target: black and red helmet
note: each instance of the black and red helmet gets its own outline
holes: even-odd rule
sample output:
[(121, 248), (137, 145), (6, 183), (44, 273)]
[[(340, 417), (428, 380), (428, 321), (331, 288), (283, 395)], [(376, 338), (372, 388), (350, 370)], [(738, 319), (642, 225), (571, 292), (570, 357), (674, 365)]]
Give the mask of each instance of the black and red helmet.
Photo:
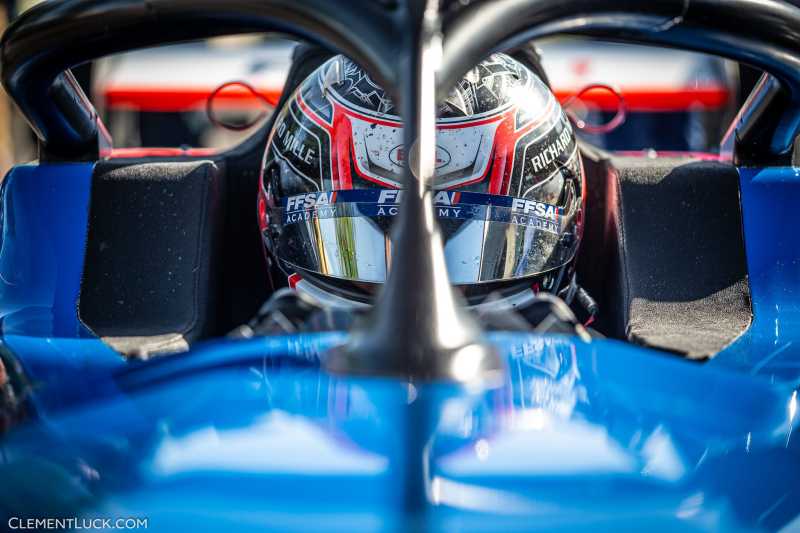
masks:
[[(494, 54), (466, 74), (439, 109), (437, 124), (437, 168), (433, 183), (435, 211), (442, 231), (450, 279), (474, 303), (490, 292), (555, 291), (566, 281), (581, 238), (583, 218), (583, 171), (573, 128), (555, 97), (544, 83), (525, 66), (505, 54)], [(358, 65), (339, 55), (326, 62), (301, 84), (276, 117), (263, 161), (259, 207), (261, 229), (268, 252), (292, 279), (302, 278), (307, 289), (352, 301), (368, 302), (376, 285), (385, 281), (391, 261), (390, 227), (400, 208), (405, 157), (402, 122), (389, 96)]]

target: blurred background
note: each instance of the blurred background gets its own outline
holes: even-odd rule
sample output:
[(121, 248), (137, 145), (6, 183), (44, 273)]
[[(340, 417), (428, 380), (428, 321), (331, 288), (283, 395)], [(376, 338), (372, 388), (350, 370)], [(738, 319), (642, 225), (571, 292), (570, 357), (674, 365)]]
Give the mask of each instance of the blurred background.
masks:
[[(294, 43), (279, 36), (251, 35), (168, 46), (117, 55), (75, 68), (73, 73), (97, 109), (110, 132), (118, 155), (142, 153), (141, 148), (220, 150), (237, 144), (270, 116), (281, 93), (291, 60)], [(572, 112), (596, 131), (580, 133), (585, 139), (604, 149), (624, 151), (668, 151), (714, 152), (756, 74), (741, 70), (736, 64), (700, 54), (606, 42), (560, 38), (535, 43), (554, 92), (562, 102), (569, 102)], [(3, 94), (0, 100), (0, 170), (3, 176), (13, 163), (36, 159), (35, 135)], [(18, 15), (39, 2), (35, 0), (4, 1), (0, 18), (3, 29)], [(624, 99), (625, 122), (611, 131), (603, 131), (619, 112)], [(608, 86), (583, 92), (577, 101), (574, 97), (593, 84)], [(221, 123), (238, 125), (238, 128), (224, 127)]]

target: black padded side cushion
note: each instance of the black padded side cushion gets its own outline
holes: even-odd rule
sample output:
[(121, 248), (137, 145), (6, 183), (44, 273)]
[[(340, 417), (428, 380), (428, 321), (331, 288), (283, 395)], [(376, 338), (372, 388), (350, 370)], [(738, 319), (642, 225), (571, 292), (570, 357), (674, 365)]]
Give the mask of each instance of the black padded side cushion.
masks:
[(79, 300), (79, 317), (88, 328), (121, 353), (143, 357), (156, 353), (185, 350), (191, 342), (213, 331), (215, 316), (215, 275), (218, 258), (219, 227), (223, 220), (220, 205), (220, 179), (217, 166), (210, 161), (130, 164), (111, 161), (98, 163), (94, 170), (84, 270)]
[(748, 328), (752, 318), (741, 218), (738, 171), (733, 167), (722, 163), (679, 160), (650, 160), (634, 158), (614, 158), (613, 163), (618, 175), (617, 236), (619, 240), (619, 297), (626, 336), (633, 342), (686, 355), (691, 358), (700, 359), (712, 356), (732, 342)]

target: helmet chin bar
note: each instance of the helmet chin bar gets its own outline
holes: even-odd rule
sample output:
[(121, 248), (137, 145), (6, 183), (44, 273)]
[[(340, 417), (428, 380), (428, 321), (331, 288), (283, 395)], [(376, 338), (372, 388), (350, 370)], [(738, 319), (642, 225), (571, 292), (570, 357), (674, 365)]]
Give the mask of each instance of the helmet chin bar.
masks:
[(418, 156), (406, 162), (405, 180), (408, 193), (404, 195), (401, 212), (393, 230), (392, 268), (371, 312), (352, 334), (348, 343), (331, 352), (326, 359), (326, 368), (337, 373), (396, 376), (411, 380), (443, 380), (490, 385), (501, 382), (503, 365), (495, 351), (483, 341), (479, 325), (466, 313), (464, 303), (449, 282), (442, 241), (435, 219), (429, 182), (433, 179), (436, 163), (436, 75), (441, 61), (442, 43), (438, 0), (408, 0), (406, 4), (408, 18), (406, 48), (407, 63), (400, 79), (405, 80), (403, 105), (405, 147), (418, 147)]

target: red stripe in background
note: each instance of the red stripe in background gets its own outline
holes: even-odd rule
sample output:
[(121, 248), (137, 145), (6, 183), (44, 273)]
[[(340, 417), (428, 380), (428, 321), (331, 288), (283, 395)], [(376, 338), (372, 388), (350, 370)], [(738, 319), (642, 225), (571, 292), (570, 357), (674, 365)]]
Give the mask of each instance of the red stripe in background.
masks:
[[(141, 87), (109, 87), (104, 92), (105, 103), (109, 108), (136, 110), (148, 112), (176, 112), (196, 110), (204, 108), (208, 98), (215, 88), (139, 86)], [(649, 87), (627, 88), (622, 90), (629, 111), (638, 112), (657, 111), (683, 111), (697, 105), (710, 109), (717, 109), (725, 105), (730, 101), (731, 95), (727, 87), (685, 88), (681, 89)], [(246, 88), (233, 86), (227, 89), (219, 96), (218, 105), (223, 108), (244, 109), (260, 107), (261, 103)], [(583, 94), (582, 100), (595, 105), (606, 111), (616, 111), (617, 101), (615, 96), (607, 91), (597, 90)], [(283, 88), (263, 88), (256, 88), (274, 106), (279, 100)], [(555, 93), (559, 101), (563, 102), (577, 93), (573, 90), (556, 89)], [(496, 121), (498, 117), (490, 117), (486, 122)], [(385, 121), (386, 125), (398, 125), (394, 122)], [(462, 125), (439, 126), (442, 127), (458, 127)], [(355, 117), (362, 118), (359, 114), (351, 112)], [(362, 117), (374, 122), (374, 118)]]
[[(628, 111), (635, 112), (676, 112), (685, 111), (697, 106), (711, 110), (721, 108), (729, 102), (731, 95), (727, 88), (719, 87), (672, 89), (642, 87), (621, 89)], [(604, 111), (616, 111), (618, 106), (618, 98), (607, 90), (596, 89), (583, 94), (581, 98), (583, 102), (594, 105)], [(561, 103), (576, 95), (576, 91), (556, 89), (555, 94)]]
[[(105, 103), (108, 108), (132, 110), (150, 112), (181, 112), (205, 109), (208, 98), (216, 88), (172, 87), (142, 87), (115, 87), (107, 88), (103, 94)], [(263, 103), (244, 87), (232, 86), (222, 91), (215, 99), (215, 107), (222, 109), (259, 109), (263, 108)], [(279, 101), (283, 88), (262, 88), (256, 88), (262, 96), (274, 106)]]

